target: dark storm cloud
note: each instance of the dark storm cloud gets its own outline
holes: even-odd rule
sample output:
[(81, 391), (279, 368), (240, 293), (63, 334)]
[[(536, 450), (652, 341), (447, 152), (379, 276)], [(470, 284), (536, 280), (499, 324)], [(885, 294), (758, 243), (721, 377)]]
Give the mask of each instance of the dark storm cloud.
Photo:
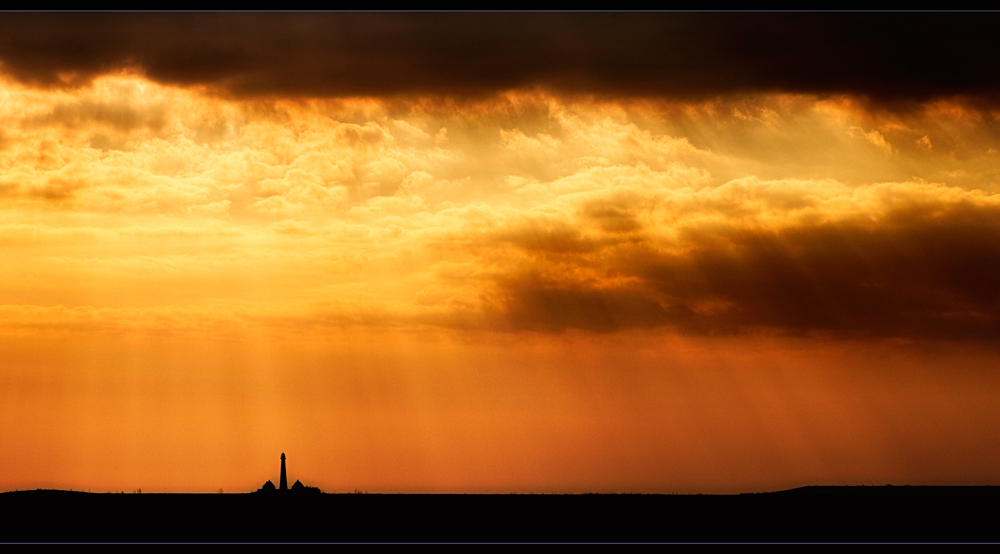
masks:
[[(917, 205), (893, 210), (876, 223), (867, 218), (812, 225), (798, 225), (775, 231), (739, 229), (713, 230), (714, 237), (696, 240), (694, 248), (681, 254), (662, 252), (650, 243), (621, 242), (607, 247), (602, 254), (576, 260), (575, 267), (603, 271), (617, 279), (607, 284), (551, 277), (576, 271), (547, 271), (548, 280), (536, 277), (546, 266), (546, 257), (530, 251), (536, 262), (523, 275), (501, 279), (498, 283), (508, 298), (504, 313), (497, 316), (500, 324), (515, 328), (557, 330), (574, 328), (601, 331), (667, 326), (688, 334), (729, 335), (764, 329), (787, 335), (825, 334), (844, 337), (897, 337), (919, 339), (964, 339), (997, 340), (1000, 336), (1000, 290), (995, 283), (1000, 271), (1000, 210), (996, 206), (952, 205)], [(564, 255), (559, 261), (563, 268), (575, 265)]]
[(733, 92), (772, 91), (861, 94), (880, 100), (925, 100), (936, 96), (965, 95), (993, 98), (1000, 89), (1000, 75), (989, 62), (1000, 54), (1000, 42), (994, 39), (1000, 13), (957, 14), (579, 13), (219, 13), (117, 14), (95, 13), (7, 13), (0, 17), (0, 55), (6, 72), (23, 81), (49, 85), (84, 82), (98, 73), (123, 67), (141, 67), (153, 80), (184, 85), (207, 84), (233, 94), (311, 96), (401, 94), (482, 94), (497, 90), (537, 85), (568, 93), (701, 96)]

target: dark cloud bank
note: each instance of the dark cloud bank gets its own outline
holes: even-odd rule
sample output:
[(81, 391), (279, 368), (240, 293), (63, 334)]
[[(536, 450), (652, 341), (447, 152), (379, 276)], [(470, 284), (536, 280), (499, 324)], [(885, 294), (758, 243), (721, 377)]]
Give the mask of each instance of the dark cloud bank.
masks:
[[(775, 231), (730, 228), (696, 240), (692, 249), (683, 253), (668, 253), (649, 241), (631, 239), (605, 245), (588, 256), (586, 247), (568, 253), (562, 237), (550, 246), (548, 237), (539, 234), (536, 244), (515, 246), (528, 254), (529, 263), (496, 280), (507, 300), (503, 311), (492, 315), (501, 327), (550, 331), (577, 329), (605, 332), (639, 328), (672, 328), (686, 334), (723, 336), (762, 332), (790, 336), (820, 335), (852, 338), (965, 339), (992, 341), (1000, 340), (1000, 287), (995, 283), (1000, 272), (1000, 208), (959, 204), (940, 206), (925, 205), (893, 210), (878, 222), (865, 217), (815, 225), (798, 225)], [(596, 269), (627, 284), (608, 286), (552, 276), (580, 274), (572, 268)]]
[(313, 96), (400, 94), (478, 95), (509, 88), (540, 86), (564, 92), (692, 97), (739, 92), (774, 91), (859, 94), (880, 101), (921, 101), (940, 96), (964, 95), (992, 100), (1000, 90), (1000, 73), (989, 63), (1000, 55), (1000, 41), (994, 40), (1000, 13), (798, 13), (394, 13), (157, 13), (6, 13), (0, 20), (0, 54), (5, 72), (23, 81), (48, 85), (85, 82), (96, 74), (122, 67), (141, 67), (151, 78), (165, 83), (210, 85), (239, 96), (272, 95)]

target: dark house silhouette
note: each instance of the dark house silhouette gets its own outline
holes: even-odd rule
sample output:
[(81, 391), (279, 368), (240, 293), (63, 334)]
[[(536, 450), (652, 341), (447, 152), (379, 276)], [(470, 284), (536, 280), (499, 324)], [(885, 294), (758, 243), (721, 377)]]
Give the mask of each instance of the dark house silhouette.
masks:
[(305, 493), (321, 493), (319, 487), (311, 487), (303, 485), (298, 479), (289, 490), (287, 483), (286, 458), (284, 453), (281, 454), (280, 481), (280, 485), (277, 489), (270, 479), (256, 492), (260, 493), (294, 493), (298, 494)]

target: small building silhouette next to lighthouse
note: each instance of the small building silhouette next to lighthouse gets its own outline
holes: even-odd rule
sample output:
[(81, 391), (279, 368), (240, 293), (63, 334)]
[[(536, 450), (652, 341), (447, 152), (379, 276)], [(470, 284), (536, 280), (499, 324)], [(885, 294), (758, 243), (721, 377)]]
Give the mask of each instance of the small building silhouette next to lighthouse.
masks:
[(305, 486), (298, 479), (289, 490), (287, 483), (286, 456), (283, 452), (281, 455), (280, 477), (278, 489), (269, 479), (257, 492), (260, 493), (321, 493), (320, 488)]

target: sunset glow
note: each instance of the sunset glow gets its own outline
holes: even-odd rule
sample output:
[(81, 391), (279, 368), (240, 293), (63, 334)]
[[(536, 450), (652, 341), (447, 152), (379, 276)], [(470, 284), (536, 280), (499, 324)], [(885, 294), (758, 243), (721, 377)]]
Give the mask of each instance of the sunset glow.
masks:
[(0, 92), (0, 489), (47, 487), (106, 490), (246, 492), (274, 477), (279, 453), (287, 452), (290, 477), (335, 492), (748, 492), (814, 484), (997, 484), (1000, 480), (999, 353), (1000, 319), (1000, 138), (995, 105), (956, 95), (930, 95), (900, 107), (849, 91), (722, 90), (717, 94), (614, 94), (533, 83), (480, 93), (258, 94), (213, 82), (161, 77), (139, 64), (59, 77), (61, 82), (26, 77), (9, 61)]

